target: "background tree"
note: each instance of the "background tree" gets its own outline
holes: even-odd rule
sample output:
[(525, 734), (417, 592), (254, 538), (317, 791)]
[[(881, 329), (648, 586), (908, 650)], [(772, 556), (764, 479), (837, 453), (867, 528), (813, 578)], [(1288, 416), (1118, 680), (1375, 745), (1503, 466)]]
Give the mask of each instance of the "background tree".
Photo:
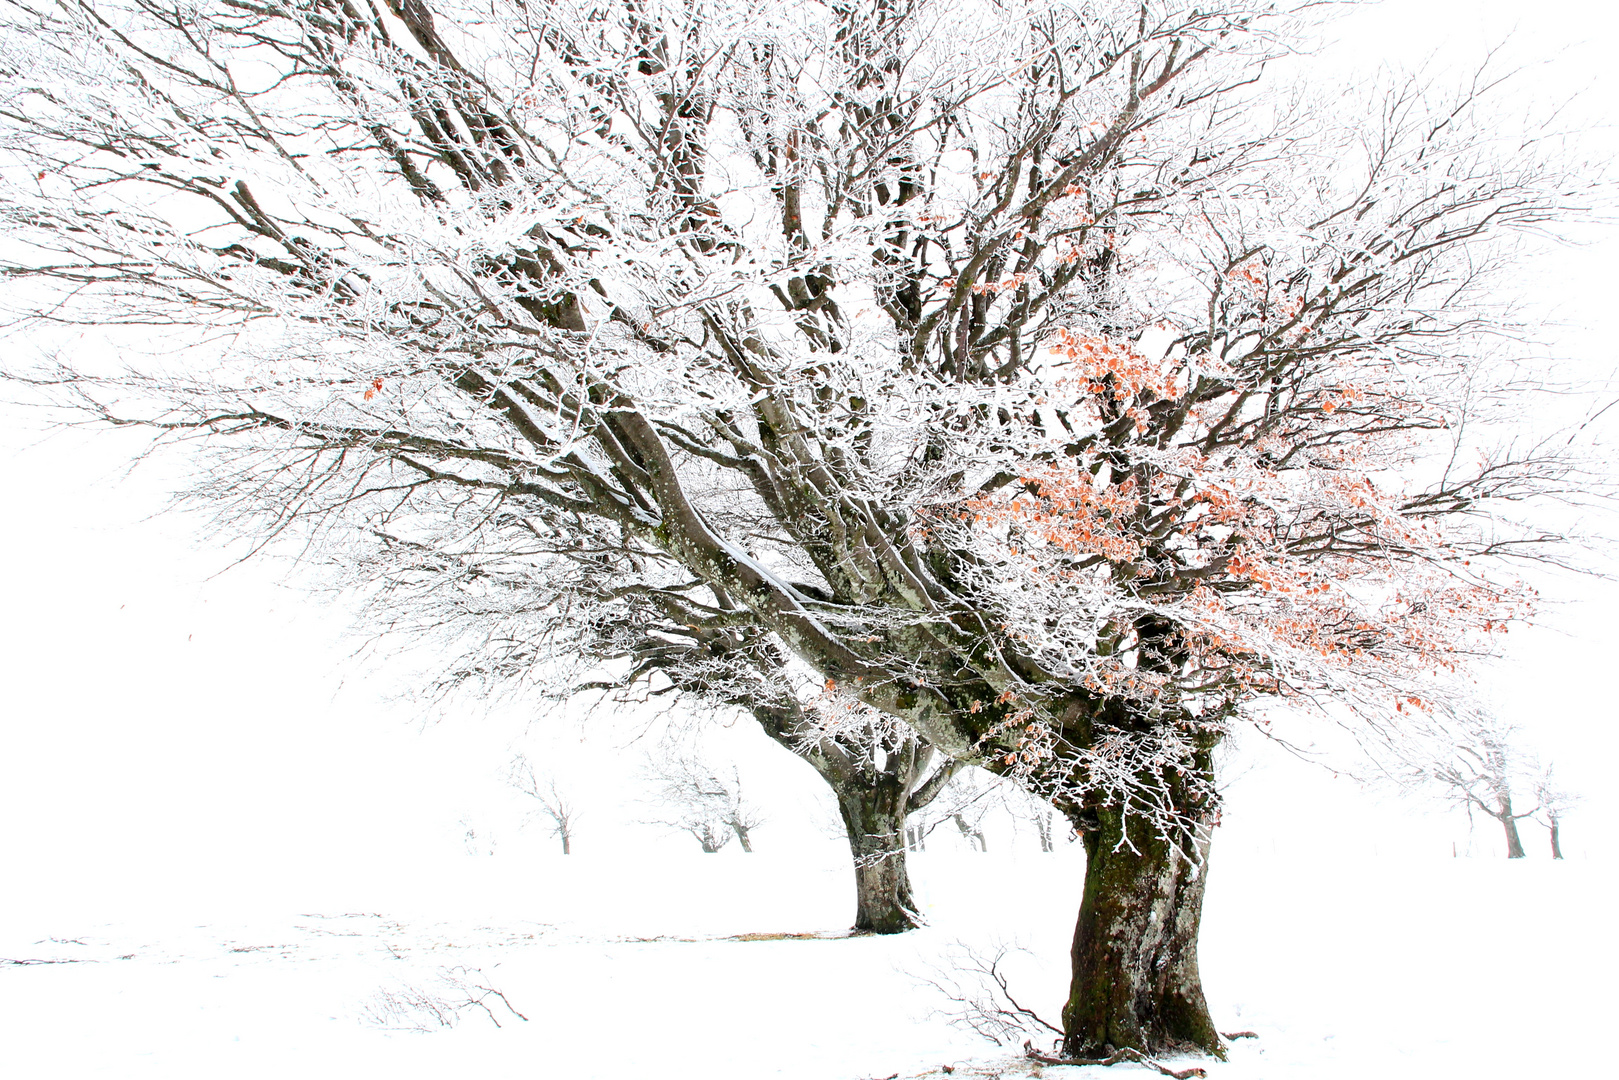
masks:
[(1409, 779), (1435, 787), (1445, 799), (1463, 807), (1470, 817), (1475, 809), (1498, 822), (1504, 831), (1507, 859), (1526, 857), (1516, 822), (1541, 812), (1541, 805), (1523, 812), (1513, 808), (1513, 784), (1526, 778), (1518, 743), (1519, 727), (1486, 708), (1475, 706), (1458, 710), (1455, 722), (1440, 727), (1425, 738), (1412, 739), (1407, 745), (1420, 748), (1408, 766)]
[(1012, 816), (1014, 823), (1023, 822), (1033, 827), (1040, 849), (1044, 853), (1055, 853), (1058, 836), (1054, 809), (1051, 804), (1029, 793), (1019, 786), (1008, 786), (1002, 795), (1003, 803)]
[(988, 848), (985, 833), (985, 821), (992, 809), (1002, 805), (1004, 793), (1003, 787), (995, 778), (977, 768), (964, 768), (956, 771), (943, 786), (938, 796), (930, 807), (918, 810), (917, 832), (919, 843), (941, 825), (950, 823), (970, 847), (981, 852), (987, 852)]
[(716, 767), (689, 749), (668, 748), (664, 753), (648, 759), (647, 776), (656, 787), (656, 799), (662, 815), (654, 823), (689, 833), (698, 841), (703, 852), (716, 853), (725, 847), (734, 835), (745, 852), (752, 853), (751, 833), (765, 822), (761, 811), (746, 798), (739, 768)]
[(1537, 774), (1534, 781), (1533, 793), (1548, 827), (1552, 858), (1559, 861), (1564, 858), (1560, 844), (1560, 825), (1563, 818), (1580, 804), (1580, 797), (1563, 786), (1556, 776), (1554, 766), (1548, 763)]
[(200, 452), (196, 500), (256, 547), (284, 534), (386, 582), (415, 579), (425, 559), (457, 564), (445, 587), (494, 597), (501, 577), (548, 596), (523, 639), (546, 658), (617, 657), (614, 682), (690, 688), (791, 722), (796, 742), (847, 707), (908, 724), (940, 754), (1015, 775), (1055, 804), (1083, 835), (1088, 861), (1063, 1024), (1071, 1056), (1109, 1047), (1221, 1049), (1195, 962), (1206, 855), (1218, 807), (1212, 749), (1256, 702), (1325, 700), (1369, 742), (1396, 731), (1406, 710), (1438, 710), (1428, 678), (1480, 651), (1531, 599), (1494, 562), (1558, 539), (1510, 525), (1509, 503), (1582, 485), (1562, 443), (1494, 443), (1491, 419), (1508, 418), (1491, 350), (1504, 237), (1543, 227), (1586, 197), (1566, 166), (1479, 110), (1488, 79), (1431, 103), (1416, 85), (1386, 80), (1322, 98), (1258, 85), (1294, 25), (1269, 3), (852, 0), (848, 3), (386, 4), (357, 0), (185, 5), (146, 0), (55, 6), (19, 0), (0, 14), (0, 194), (12, 304), (26, 320), (138, 327), (153, 356), (125, 350), (123, 371), (82, 356), (16, 376), (100, 423), (144, 426)]
[(516, 789), (538, 802), (542, 811), (552, 824), (552, 834), (560, 840), (563, 855), (571, 854), (571, 844), (579, 814), (574, 802), (563, 794), (555, 778), (551, 778), (542, 783), (526, 758), (520, 756), (512, 762), (509, 780)]

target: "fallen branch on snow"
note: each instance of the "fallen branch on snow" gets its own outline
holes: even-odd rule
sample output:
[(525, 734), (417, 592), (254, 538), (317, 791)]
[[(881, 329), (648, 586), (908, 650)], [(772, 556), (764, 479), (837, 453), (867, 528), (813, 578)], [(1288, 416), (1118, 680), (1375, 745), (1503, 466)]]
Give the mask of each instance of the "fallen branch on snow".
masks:
[(1057, 1066), (1110, 1066), (1128, 1061), (1140, 1063), (1154, 1068), (1164, 1075), (1180, 1080), (1190, 1080), (1207, 1076), (1206, 1070), (1200, 1067), (1190, 1067), (1177, 1071), (1139, 1051), (1129, 1048), (1120, 1049), (1105, 1058), (1066, 1058), (1050, 1056), (1034, 1050), (1031, 1043), (1025, 1043), (1025, 1056), (1042, 1064)]

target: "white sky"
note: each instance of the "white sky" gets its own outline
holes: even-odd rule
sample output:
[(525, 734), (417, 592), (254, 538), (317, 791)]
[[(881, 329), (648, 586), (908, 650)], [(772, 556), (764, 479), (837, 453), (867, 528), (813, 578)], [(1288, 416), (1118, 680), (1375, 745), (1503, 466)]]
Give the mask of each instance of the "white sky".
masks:
[[(8, 508), (0, 535), (4, 619), (0, 626), (0, 863), (37, 903), (98, 902), (134, 892), (239, 898), (307, 882), (357, 881), (461, 849), (462, 820), (508, 844), (542, 845), (543, 829), (513, 834), (522, 807), (497, 779), (514, 747), (569, 771), (594, 774), (613, 768), (614, 746), (578, 747), (576, 724), (537, 717), (547, 748), (525, 741), (522, 714), (467, 715), (424, 729), (390, 694), (386, 677), (353, 673), (340, 612), (275, 584), (275, 566), (224, 569), (226, 557), (192, 535), (184, 520), (157, 517), (165, 484), (156, 470), (118, 471), (134, 444), (122, 435), (57, 437), (40, 444), (21, 412), (0, 411), (0, 505)], [(1512, 637), (1497, 679), (1508, 710), (1527, 724), (1591, 804), (1567, 823), (1568, 845), (1575, 857), (1611, 854), (1619, 840), (1619, 809), (1605, 791), (1619, 748), (1610, 678), (1619, 652), (1619, 585), (1585, 580), (1548, 582), (1557, 604), (1537, 628)], [(1471, 0), (1392, 0), (1345, 16), (1336, 45), (1315, 63), (1340, 67), (1475, 56), (1517, 31), (1505, 53), (1534, 66), (1521, 83), (1525, 99), (1585, 90), (1575, 114), (1607, 124), (1619, 100), (1608, 50), (1619, 18), (1607, 4), (1545, 0), (1532, 6)], [(1614, 369), (1619, 315), (1613, 303), (1619, 237), (1591, 227), (1584, 246), (1541, 260), (1533, 270), (1536, 294), (1563, 318), (1546, 336), (1585, 373)], [(1248, 843), (1320, 844), (1322, 834), (1365, 837), (1367, 807), (1349, 788), (1273, 764), (1242, 779), (1234, 798)], [(733, 750), (760, 770), (761, 788), (786, 795), (760, 843), (783, 847), (824, 837), (811, 773), (741, 729), (732, 735)], [(582, 846), (650, 843), (599, 796), (583, 829)], [(1465, 825), (1457, 818), (1426, 826), (1421, 851), (1438, 851), (1447, 837), (1465, 838)], [(1405, 807), (1369, 810), (1378, 827), (1396, 833), (1409, 823)], [(1525, 837), (1537, 857), (1543, 840), (1532, 826)], [(1616, 146), (1612, 131), (1596, 134), (1602, 146)]]

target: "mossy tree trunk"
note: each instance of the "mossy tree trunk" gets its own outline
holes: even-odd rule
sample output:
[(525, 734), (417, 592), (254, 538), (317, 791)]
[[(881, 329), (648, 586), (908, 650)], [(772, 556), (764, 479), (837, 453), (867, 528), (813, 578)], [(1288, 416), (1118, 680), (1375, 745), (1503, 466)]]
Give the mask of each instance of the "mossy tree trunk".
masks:
[(917, 926), (916, 907), (907, 871), (905, 839), (906, 793), (896, 778), (883, 777), (884, 782), (867, 786), (849, 785), (836, 792), (853, 860), (856, 891), (856, 913), (854, 930), (882, 934), (902, 932)]
[(1223, 1049), (1204, 997), (1196, 956), (1207, 869), (1205, 843), (1200, 866), (1173, 842), (1156, 835), (1143, 818), (1109, 809), (1098, 814), (1100, 827), (1084, 832), (1087, 866), (1082, 903), (1071, 954), (1073, 974), (1068, 1001), (1063, 1011), (1066, 1055), (1091, 1058), (1125, 1047), (1151, 1052), (1196, 1049), (1223, 1057)]
[(835, 793), (851, 851), (856, 885), (855, 930), (882, 934), (902, 932), (920, 925), (906, 865), (907, 818), (927, 806), (961, 766), (946, 759), (933, 768), (936, 752), (915, 736), (906, 736), (875, 753), (833, 755), (815, 752), (808, 757)]
[(1163, 795), (1181, 816), (1183, 828), (1168, 837), (1147, 817), (1112, 804), (1069, 815), (1082, 835), (1087, 862), (1082, 900), (1071, 953), (1073, 978), (1063, 1014), (1065, 1056), (1097, 1057), (1125, 1047), (1145, 1052), (1196, 1051), (1224, 1058), (1224, 1048), (1206, 1003), (1197, 960), (1197, 947), (1207, 876), (1210, 832), (1215, 818), (1211, 745), (1197, 753), (1192, 776), (1168, 777)]

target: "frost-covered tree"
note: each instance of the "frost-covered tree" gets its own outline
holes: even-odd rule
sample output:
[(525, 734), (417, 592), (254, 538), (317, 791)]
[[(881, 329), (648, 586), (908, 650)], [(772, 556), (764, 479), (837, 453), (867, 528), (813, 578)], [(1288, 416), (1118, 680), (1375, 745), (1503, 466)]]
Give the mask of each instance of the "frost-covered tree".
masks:
[(542, 781), (526, 758), (520, 756), (512, 762), (508, 781), (519, 791), (539, 803), (541, 811), (552, 825), (552, 834), (559, 839), (563, 855), (570, 854), (573, 837), (580, 815), (576, 803), (561, 788), (554, 776)]
[(1507, 859), (1526, 856), (1517, 823), (1542, 811), (1538, 805), (1528, 810), (1514, 809), (1514, 786), (1529, 779), (1525, 758), (1519, 746), (1520, 728), (1491, 709), (1474, 704), (1452, 710), (1449, 724), (1421, 725), (1400, 743), (1400, 752), (1406, 756), (1405, 776), (1408, 781), (1428, 788), (1445, 800), (1464, 809), (1471, 820), (1475, 811), (1495, 820), (1503, 829)]
[(92, 322), (126, 345), (116, 364), (89, 354), (15, 374), (100, 423), (143, 426), (198, 452), (197, 498), (224, 529), (263, 543), (290, 533), (363, 582), (383, 607), (433, 591), (464, 603), (463, 631), (548, 680), (578, 661), (610, 684), (695, 695), (778, 722), (801, 744), (847, 723), (903, 722), (939, 753), (1021, 778), (1080, 830), (1087, 856), (1064, 1049), (1220, 1047), (1195, 960), (1210, 830), (1218, 816), (1213, 747), (1261, 701), (1320, 702), (1368, 742), (1398, 731), (1407, 709), (1438, 709), (1425, 680), (1480, 650), (1530, 603), (1497, 562), (1553, 539), (1509, 524), (1509, 503), (1579, 483), (1555, 444), (1494, 442), (1491, 423), (1504, 417), (1491, 299), (1515, 234), (1539, 228), (1585, 196), (1539, 145), (1479, 111), (1484, 81), (1436, 101), (1410, 83), (1371, 79), (1349, 94), (1267, 89), (1261, 76), (1295, 24), (1266, 0), (787, 0), (384, 0), (11, 1), (0, 14), (0, 202), (11, 307), (32, 326)]
[(838, 706), (833, 714), (812, 713), (812, 717), (798, 716), (789, 728), (767, 716), (760, 719), (765, 731), (785, 744), (809, 732), (811, 737), (797, 748), (832, 788), (853, 860), (856, 898), (855, 930), (879, 933), (902, 931), (920, 925), (906, 861), (906, 820), (929, 806), (960, 765), (941, 756), (909, 727), (858, 702), (824, 700), (814, 704)]
[(688, 833), (697, 840), (704, 853), (718, 853), (735, 836), (744, 852), (752, 853), (751, 833), (765, 822), (762, 812), (745, 794), (740, 771), (736, 766), (722, 767), (690, 751), (670, 748), (648, 760), (646, 773), (654, 788), (658, 815), (652, 823)]
[(1555, 766), (1547, 763), (1534, 778), (1533, 792), (1549, 833), (1550, 849), (1554, 860), (1563, 860), (1560, 829), (1563, 819), (1580, 804), (1581, 798), (1562, 783), (1555, 774)]

